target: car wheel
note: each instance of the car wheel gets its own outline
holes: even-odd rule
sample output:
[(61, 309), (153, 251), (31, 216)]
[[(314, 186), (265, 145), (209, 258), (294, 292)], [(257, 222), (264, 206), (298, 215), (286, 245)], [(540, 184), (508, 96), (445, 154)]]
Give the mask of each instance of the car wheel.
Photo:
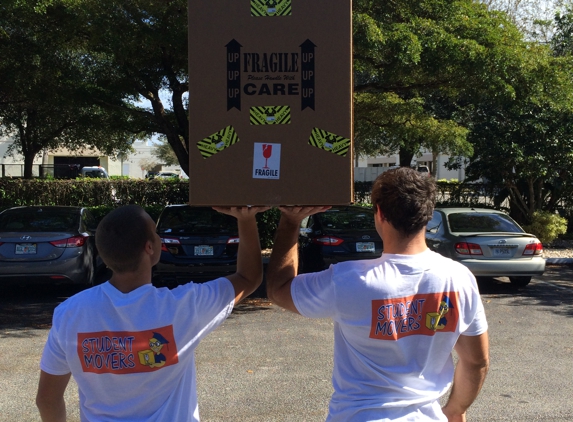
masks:
[(494, 283), (494, 277), (483, 276), (479, 276), (475, 278), (478, 284), (486, 285), (490, 285)]
[(527, 286), (530, 282), (532, 278), (531, 276), (512, 276), (510, 277), (509, 277), (511, 284), (515, 287), (523, 287)]

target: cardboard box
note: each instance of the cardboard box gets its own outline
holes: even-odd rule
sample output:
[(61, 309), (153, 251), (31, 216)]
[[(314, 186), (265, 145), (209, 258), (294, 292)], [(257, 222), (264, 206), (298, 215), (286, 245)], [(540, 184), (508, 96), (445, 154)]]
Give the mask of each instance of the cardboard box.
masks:
[(352, 116), (352, 17), (350, 0), (189, 0), (189, 33), (190, 205), (334, 205), (347, 204), (353, 201)]

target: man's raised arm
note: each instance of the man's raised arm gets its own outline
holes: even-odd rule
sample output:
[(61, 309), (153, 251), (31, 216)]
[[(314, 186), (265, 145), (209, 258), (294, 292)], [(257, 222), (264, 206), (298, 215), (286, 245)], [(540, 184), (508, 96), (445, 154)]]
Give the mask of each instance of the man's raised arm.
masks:
[(216, 211), (233, 216), (237, 219), (238, 226), (239, 242), (236, 272), (227, 277), (233, 285), (235, 292), (235, 305), (251, 294), (260, 286), (263, 276), (261, 250), (256, 218), (256, 213), (266, 211), (270, 207), (213, 207)]
[(273, 248), (267, 270), (267, 295), (272, 302), (284, 308), (294, 312), (298, 312), (292, 299), (290, 288), (293, 278), (297, 275), (298, 267), (298, 238), (300, 230), (300, 225), (303, 219), (313, 214), (325, 211), (331, 207), (280, 207), (281, 212), (281, 216), (275, 237)]

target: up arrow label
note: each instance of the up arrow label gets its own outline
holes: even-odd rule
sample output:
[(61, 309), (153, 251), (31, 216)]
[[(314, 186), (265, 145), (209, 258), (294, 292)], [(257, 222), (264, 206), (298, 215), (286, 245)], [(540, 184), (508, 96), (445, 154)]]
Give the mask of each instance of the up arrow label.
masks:
[(300, 45), (301, 49), (301, 75), (302, 79), (301, 84), (301, 110), (304, 110), (308, 107), (315, 111), (315, 48), (316, 46), (311, 40), (307, 39), (304, 43)]
[(226, 45), (227, 51), (227, 112), (233, 108), (241, 110), (241, 95), (240, 54), (242, 45), (234, 39)]

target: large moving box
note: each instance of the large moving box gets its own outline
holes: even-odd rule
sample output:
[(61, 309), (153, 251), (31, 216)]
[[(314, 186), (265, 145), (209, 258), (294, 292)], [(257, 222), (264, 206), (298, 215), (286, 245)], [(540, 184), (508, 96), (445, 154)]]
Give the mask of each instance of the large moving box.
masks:
[(353, 201), (352, 152), (352, 53), (351, 0), (189, 0), (189, 33), (190, 205), (332, 205), (347, 204)]

